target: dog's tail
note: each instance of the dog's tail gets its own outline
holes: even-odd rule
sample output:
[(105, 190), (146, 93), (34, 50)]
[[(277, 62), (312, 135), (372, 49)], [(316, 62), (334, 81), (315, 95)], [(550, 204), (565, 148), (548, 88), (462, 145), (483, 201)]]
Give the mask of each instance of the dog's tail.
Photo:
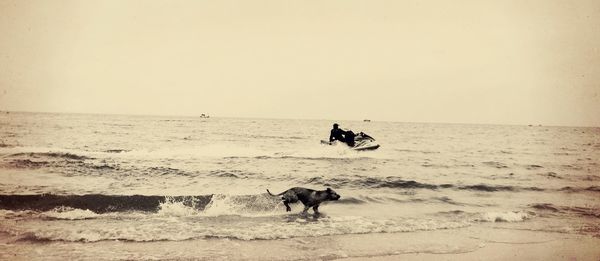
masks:
[(268, 194), (272, 196), (280, 196), (284, 194), (286, 192), (284, 192), (277, 194), (273, 194), (267, 189)]

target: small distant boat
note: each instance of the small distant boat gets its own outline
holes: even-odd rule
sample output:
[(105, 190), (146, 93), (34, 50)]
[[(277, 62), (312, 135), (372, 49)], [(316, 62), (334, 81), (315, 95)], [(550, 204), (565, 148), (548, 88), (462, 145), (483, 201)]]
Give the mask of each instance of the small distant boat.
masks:
[(210, 116), (206, 114), (204, 114), (204, 113), (200, 115), (200, 118), (210, 118)]
[(371, 120), (369, 119), (365, 119), (362, 121), (367, 122), (371, 122)]

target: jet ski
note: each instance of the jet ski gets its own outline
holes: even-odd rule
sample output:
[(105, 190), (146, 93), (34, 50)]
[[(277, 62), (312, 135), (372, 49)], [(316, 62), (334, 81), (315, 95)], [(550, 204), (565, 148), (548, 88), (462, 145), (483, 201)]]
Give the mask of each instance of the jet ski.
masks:
[[(354, 146), (351, 146), (351, 149), (359, 151), (368, 150), (374, 150), (380, 147), (380, 146), (375, 140), (375, 139), (368, 135), (362, 132), (360, 132), (354, 136)], [(325, 140), (321, 140), (321, 144), (330, 145), (335, 145), (340, 141), (336, 141), (330, 142)]]

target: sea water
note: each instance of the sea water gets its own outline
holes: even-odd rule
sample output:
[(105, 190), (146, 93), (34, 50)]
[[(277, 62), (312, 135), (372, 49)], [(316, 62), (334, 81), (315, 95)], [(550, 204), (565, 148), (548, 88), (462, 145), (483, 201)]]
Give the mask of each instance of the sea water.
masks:
[[(110, 259), (213, 258), (232, 257), (227, 251), (217, 251), (209, 246), (268, 240), (295, 240), (301, 242), (342, 235), (391, 235), (401, 233), (429, 233), (491, 225), (500, 229), (517, 229), (600, 236), (600, 128), (344, 121), (336, 121), (341, 127), (364, 132), (375, 138), (382, 147), (373, 151), (355, 151), (342, 144), (335, 146), (322, 145), (319, 141), (328, 138), (332, 120), (251, 119), (33, 113), (0, 113), (0, 258), (97, 258), (89, 252), (99, 244), (123, 243), (128, 251), (111, 253)], [(331, 188), (341, 195), (341, 200), (321, 204), (321, 216), (301, 215), (302, 204), (294, 204), (291, 212), (286, 212), (279, 198), (268, 195), (266, 189), (278, 193), (297, 186), (321, 190)], [(144, 242), (175, 242), (175, 246), (201, 242), (208, 250), (187, 257), (184, 253), (135, 251)], [(331, 257), (346, 257), (349, 253), (337, 254), (331, 245)], [(40, 243), (47, 249), (40, 253)]]

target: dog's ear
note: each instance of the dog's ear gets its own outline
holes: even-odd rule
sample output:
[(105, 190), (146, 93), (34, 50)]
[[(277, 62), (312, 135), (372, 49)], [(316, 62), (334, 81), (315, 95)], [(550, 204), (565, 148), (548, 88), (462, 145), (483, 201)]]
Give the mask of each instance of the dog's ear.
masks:
[(331, 190), (331, 188), (329, 187), (326, 189), (329, 193)]

